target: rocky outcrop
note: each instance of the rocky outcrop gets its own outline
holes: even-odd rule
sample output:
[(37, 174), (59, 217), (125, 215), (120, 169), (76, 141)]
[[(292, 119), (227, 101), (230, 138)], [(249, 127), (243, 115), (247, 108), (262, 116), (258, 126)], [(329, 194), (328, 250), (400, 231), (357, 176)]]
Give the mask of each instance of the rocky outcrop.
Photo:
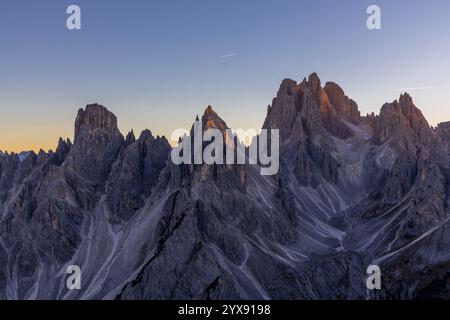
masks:
[(339, 118), (326, 93), (320, 86), (320, 81), (316, 74), (312, 74), (307, 82), (306, 78), (299, 86), (294, 80), (284, 80), (272, 104), (269, 108), (267, 116), (263, 126), (264, 129), (280, 129), (281, 161), (290, 161), (289, 165), (285, 164), (285, 168), (289, 167), (291, 171), (303, 185), (317, 185), (322, 178), (332, 182), (338, 178), (338, 171), (339, 165), (331, 155), (333, 147), (332, 141), (326, 138), (330, 136), (341, 137), (350, 137), (352, 133), (345, 123)]
[(407, 94), (402, 94), (399, 100), (383, 105), (379, 116), (374, 118), (371, 123), (374, 133), (374, 142), (379, 144), (383, 143), (389, 139), (394, 140), (390, 143), (400, 152), (410, 155), (414, 155), (420, 145), (427, 145), (431, 143), (436, 136), (419, 109), (415, 106), (411, 97)]
[(61, 137), (58, 142), (58, 145), (55, 152), (52, 156), (52, 160), (54, 165), (59, 166), (61, 166), (65, 161), (72, 147), (72, 143), (71, 143), (70, 139), (64, 140)]
[(75, 122), (75, 135), (74, 142), (67, 160), (67, 166), (74, 174), (96, 186), (101, 186), (106, 180), (112, 165), (115, 160), (124, 140), (122, 135), (118, 129), (116, 117), (104, 107), (96, 104), (86, 106), (86, 110), (80, 109)]
[(324, 87), (324, 90), (327, 95), (330, 102), (332, 106), (334, 106), (336, 113), (345, 119), (357, 125), (361, 120), (361, 116), (359, 111), (358, 106), (355, 101), (351, 99), (346, 96), (343, 90), (340, 86), (333, 82), (327, 82)]
[(144, 205), (145, 199), (149, 197), (154, 186), (161, 171), (165, 167), (169, 157), (170, 145), (164, 137), (158, 137), (154, 138), (150, 131), (146, 130), (141, 133), (141, 136), (136, 141), (132, 132), (127, 136), (126, 145), (120, 153), (119, 158), (112, 170), (109, 180), (109, 190), (107, 190), (107, 202), (113, 218), (127, 220), (139, 209)]

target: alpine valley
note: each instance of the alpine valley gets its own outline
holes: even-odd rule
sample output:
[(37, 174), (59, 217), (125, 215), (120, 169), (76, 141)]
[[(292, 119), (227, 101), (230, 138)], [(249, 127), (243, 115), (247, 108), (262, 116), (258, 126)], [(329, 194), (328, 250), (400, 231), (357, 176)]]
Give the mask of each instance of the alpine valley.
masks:
[[(258, 165), (175, 165), (170, 160), (171, 147), (165, 137), (155, 137), (148, 129), (136, 137), (132, 131), (125, 138), (118, 129), (116, 117), (103, 106), (94, 103), (79, 111), (75, 123), (74, 141), (60, 139), (56, 152), (0, 153), (0, 299), (450, 299), (450, 122), (431, 127), (408, 94), (402, 94), (398, 100), (383, 105), (378, 115), (361, 116), (356, 103), (345, 95), (337, 84), (330, 82), (323, 85), (315, 73), (300, 83), (284, 79), (268, 110), (262, 129), (280, 129), (280, 168), (277, 175), (261, 176)], [(209, 106), (200, 119), (204, 128), (227, 129), (227, 124)], [(368, 290), (366, 286), (368, 265), (379, 265), (382, 273), (382, 290)], [(75, 264), (81, 268), (81, 290), (68, 290), (66, 268)]]

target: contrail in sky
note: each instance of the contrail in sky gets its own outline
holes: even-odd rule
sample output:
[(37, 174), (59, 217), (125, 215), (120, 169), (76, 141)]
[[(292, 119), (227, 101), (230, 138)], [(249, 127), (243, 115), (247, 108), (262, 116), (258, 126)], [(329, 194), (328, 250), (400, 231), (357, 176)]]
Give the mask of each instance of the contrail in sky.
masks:
[(236, 56), (236, 53), (230, 53), (228, 54), (223, 55), (216, 57), (219, 59), (228, 58)]

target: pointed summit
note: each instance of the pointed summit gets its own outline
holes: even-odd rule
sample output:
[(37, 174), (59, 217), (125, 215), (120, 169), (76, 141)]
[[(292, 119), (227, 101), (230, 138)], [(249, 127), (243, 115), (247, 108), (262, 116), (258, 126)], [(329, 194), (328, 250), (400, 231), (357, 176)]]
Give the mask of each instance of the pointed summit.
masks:
[(415, 105), (410, 95), (406, 93), (400, 95), (399, 100), (396, 100), (391, 103), (386, 103), (382, 106), (379, 117), (374, 118), (375, 122), (373, 123), (374, 137), (378, 143), (382, 143), (388, 139), (393, 139), (402, 149), (406, 148), (409, 152), (414, 153), (416, 145), (420, 144), (427, 145), (432, 140), (434, 133), (420, 110)]
[(310, 92), (316, 101), (316, 102), (322, 113), (330, 112), (329, 111), (330, 108), (329, 103), (330, 105), (329, 100), (326, 94), (321, 85), (321, 81), (317, 74), (318, 73), (313, 72), (315, 73), (310, 74), (307, 81), (303, 79), (303, 81), (300, 85), (303, 89)]
[(58, 145), (55, 152), (53, 156), (53, 162), (56, 166), (60, 166), (65, 160), (72, 147), (72, 143), (71, 143), (70, 139), (64, 140), (63, 138), (59, 138)]
[(228, 127), (226, 123), (219, 117), (217, 113), (213, 110), (212, 106), (209, 105), (205, 110), (205, 111), (202, 117), (202, 123), (203, 129), (204, 131), (210, 129), (218, 129), (222, 131), (223, 132), (225, 132)]
[(211, 114), (216, 114), (216, 113), (213, 109), (211, 105), (209, 105), (206, 109), (205, 108), (204, 115)]
[(339, 115), (352, 122), (357, 124), (361, 120), (360, 111), (358, 110), (358, 106), (356, 102), (346, 96), (342, 88), (337, 84), (333, 82), (327, 82), (324, 87), (324, 90), (327, 95), (330, 102), (333, 106), (335, 110)]
[(136, 139), (135, 136), (133, 128), (127, 135), (125, 141), (127, 146), (128, 145), (129, 145), (135, 142)]
[(141, 133), (139, 137), (140, 142), (141, 141), (144, 141), (149, 140), (149, 141), (154, 139), (152, 132), (148, 129), (144, 129)]
[(321, 81), (316, 72), (315, 72), (311, 74), (310, 75), (308, 78), (308, 84), (309, 88), (313, 94), (317, 94), (321, 89)]
[(400, 105), (404, 107), (409, 108), (415, 107), (412, 97), (406, 92), (402, 94), (401, 93), (399, 100)]
[(429, 127), (428, 123), (422, 113), (415, 105), (411, 96), (407, 92), (400, 95), (400, 99), (393, 102), (384, 104), (380, 112), (380, 116), (397, 115), (403, 117), (408, 123), (412, 128), (417, 128), (421, 126), (425, 126)]

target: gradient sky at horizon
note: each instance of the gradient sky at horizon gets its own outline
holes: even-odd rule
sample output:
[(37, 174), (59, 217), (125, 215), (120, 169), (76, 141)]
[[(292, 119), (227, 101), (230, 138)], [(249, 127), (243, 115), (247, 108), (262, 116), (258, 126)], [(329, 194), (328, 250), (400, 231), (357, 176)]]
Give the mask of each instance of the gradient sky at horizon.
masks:
[[(450, 120), (450, 2), (446, 0), (415, 1), (316, 0), (312, 1), (290, 0), (169, 0), (161, 1), (145, 0), (119, 1), (95, 0), (68, 1), (64, 0), (0, 0), (0, 150), (12, 151), (54, 149), (59, 136), (73, 138), (73, 125), (77, 110), (87, 104), (96, 102), (107, 106), (118, 118), (123, 135), (133, 128), (137, 134), (146, 127), (156, 134), (169, 136), (175, 128), (189, 128), (193, 120), (210, 103), (231, 128), (261, 128), (267, 109), (284, 77), (300, 81), (312, 72), (317, 72), (322, 82), (335, 81), (357, 102), (362, 113), (378, 112), (383, 103), (396, 100), (402, 91), (409, 91), (431, 125)], [(82, 12), (82, 31), (66, 30), (66, 7), (71, 4), (80, 5)], [(366, 27), (366, 9), (369, 4), (378, 4), (382, 11), (382, 30), (369, 31)]]

